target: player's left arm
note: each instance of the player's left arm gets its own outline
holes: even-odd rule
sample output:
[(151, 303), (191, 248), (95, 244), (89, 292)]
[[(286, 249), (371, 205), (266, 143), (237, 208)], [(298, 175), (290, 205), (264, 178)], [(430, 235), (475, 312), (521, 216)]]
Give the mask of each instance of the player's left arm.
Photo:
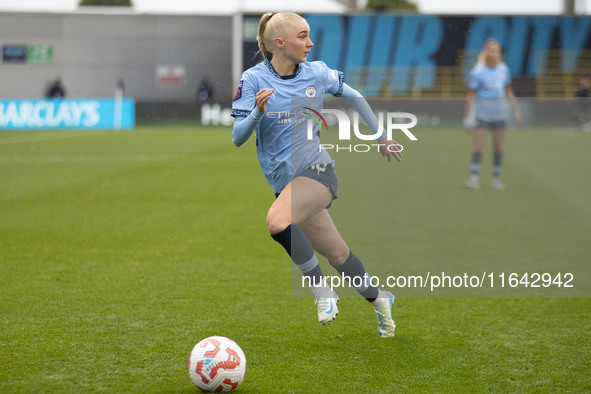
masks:
[(505, 65), (503, 65), (505, 72), (505, 95), (511, 106), (512, 107), (515, 121), (518, 125), (522, 120), (522, 115), (511, 84), (511, 74), (509, 68)]
[(514, 118), (516, 123), (519, 124), (522, 122), (522, 114), (515, 95), (511, 85), (507, 85), (505, 88), (505, 94), (513, 110)]
[(370, 106), (362, 95), (357, 91), (345, 83), (343, 83), (340, 97), (344, 98), (361, 116), (362, 118), (376, 135), (376, 138), (381, 154), (386, 157), (389, 162), (392, 157), (396, 160), (400, 162), (402, 158), (401, 145), (394, 140), (387, 139), (386, 131), (380, 129), (378, 121)]

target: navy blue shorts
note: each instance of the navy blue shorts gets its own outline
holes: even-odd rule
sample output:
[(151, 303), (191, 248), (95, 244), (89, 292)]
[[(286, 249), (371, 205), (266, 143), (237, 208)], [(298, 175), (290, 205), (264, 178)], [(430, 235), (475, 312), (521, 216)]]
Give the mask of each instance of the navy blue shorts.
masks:
[(505, 129), (506, 127), (506, 121), (503, 120), (499, 121), (494, 121), (490, 122), (479, 120), (481, 119), (476, 119), (476, 128), (486, 129), (490, 129), (494, 131), (496, 130)]
[(337, 194), (338, 184), (336, 174), (332, 164), (317, 164), (307, 168), (297, 175), (298, 176), (306, 177), (315, 180), (328, 187), (329, 187), (333, 195), (333, 200), (337, 198)]
[[(329, 187), (333, 196), (333, 200), (337, 199), (338, 182), (334, 168), (332, 164), (328, 163), (329, 164), (317, 164), (310, 167), (297, 174), (296, 177), (304, 177), (309, 178), (315, 180), (328, 187)], [(276, 199), (280, 193), (275, 193)], [(327, 208), (331, 206), (329, 204)]]

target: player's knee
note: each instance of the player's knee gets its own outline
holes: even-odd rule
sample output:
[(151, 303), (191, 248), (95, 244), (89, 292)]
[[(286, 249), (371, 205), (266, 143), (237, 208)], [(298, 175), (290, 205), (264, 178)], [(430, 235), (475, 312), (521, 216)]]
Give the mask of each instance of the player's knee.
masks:
[(274, 211), (270, 210), (267, 215), (266, 220), (267, 227), (271, 235), (272, 234), (276, 234), (286, 229), (290, 224), (289, 217), (283, 215), (279, 212)]
[(330, 256), (326, 256), (331, 265), (335, 266), (339, 266), (345, 263), (345, 262), (348, 258), (350, 254), (350, 252), (349, 248), (345, 246), (334, 250), (335, 251), (331, 251)]

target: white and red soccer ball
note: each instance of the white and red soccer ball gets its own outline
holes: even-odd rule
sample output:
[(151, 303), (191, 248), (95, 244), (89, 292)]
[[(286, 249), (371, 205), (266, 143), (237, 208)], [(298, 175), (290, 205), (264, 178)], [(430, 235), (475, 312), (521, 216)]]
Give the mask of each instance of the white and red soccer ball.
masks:
[(189, 375), (193, 383), (201, 390), (207, 392), (230, 392), (236, 389), (242, 382), (244, 378), (246, 370), (246, 359), (244, 353), (237, 343), (228, 338), (220, 336), (213, 336), (204, 339), (195, 345), (191, 353), (188, 365)]

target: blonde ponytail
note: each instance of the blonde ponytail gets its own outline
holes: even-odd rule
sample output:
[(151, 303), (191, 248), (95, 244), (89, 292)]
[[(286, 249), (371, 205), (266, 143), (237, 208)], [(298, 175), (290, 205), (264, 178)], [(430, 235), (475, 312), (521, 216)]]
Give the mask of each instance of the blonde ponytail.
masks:
[(272, 52), (268, 48), (264, 38), (268, 22), (274, 14), (272, 13), (265, 13), (261, 18), (259, 23), (258, 30), (257, 40), (259, 48), (259, 52), (263, 59), (272, 59)]
[(289, 29), (295, 22), (303, 19), (300, 15), (290, 12), (280, 12), (278, 13), (266, 13), (261, 17), (258, 28), (257, 40), (259, 48), (259, 52), (263, 59), (267, 59), (271, 60), (275, 46), (274, 40), (279, 37), (285, 37)]
[[(476, 65), (480, 65), (485, 64), (485, 52), (488, 45), (492, 43), (496, 43), (501, 49), (500, 43), (494, 38), (490, 38), (485, 41), (479, 54), (477, 60)], [(502, 55), (500, 55), (498, 64), (504, 64), (503, 60), (502, 59)]]

